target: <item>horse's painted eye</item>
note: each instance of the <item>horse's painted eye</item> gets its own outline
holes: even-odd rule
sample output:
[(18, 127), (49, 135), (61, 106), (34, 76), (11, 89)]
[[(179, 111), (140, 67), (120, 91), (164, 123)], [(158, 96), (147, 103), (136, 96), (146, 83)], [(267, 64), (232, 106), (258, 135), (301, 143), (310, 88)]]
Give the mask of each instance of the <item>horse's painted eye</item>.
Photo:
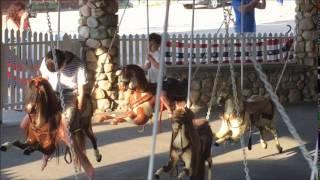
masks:
[(33, 113), (34, 110), (35, 112), (35, 107), (30, 103), (25, 106), (25, 111), (28, 113)]

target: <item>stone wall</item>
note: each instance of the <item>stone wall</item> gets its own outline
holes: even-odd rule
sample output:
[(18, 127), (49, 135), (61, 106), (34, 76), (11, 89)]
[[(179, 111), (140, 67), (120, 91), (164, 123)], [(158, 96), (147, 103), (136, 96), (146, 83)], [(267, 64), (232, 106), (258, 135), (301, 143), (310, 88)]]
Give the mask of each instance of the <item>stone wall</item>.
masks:
[[(279, 87), (277, 93), (281, 103), (284, 104), (289, 104), (298, 103), (304, 101), (316, 101), (317, 99), (316, 87), (317, 87), (316, 71), (310, 71), (306, 66), (291, 65), (287, 69), (282, 79)], [(191, 93), (190, 100), (193, 106), (203, 107), (207, 105), (210, 100), (214, 80), (216, 73), (216, 67), (209, 68), (203, 69), (197, 73), (192, 81), (191, 88)], [(244, 89), (242, 93), (245, 97), (252, 95), (264, 95), (267, 93), (264, 87), (253, 67), (248, 67), (245, 69), (244, 80)], [(267, 74), (269, 82), (275, 87), (280, 75), (282, 66), (277, 65), (272, 67), (264, 68), (264, 72)], [(225, 87), (231, 88), (230, 70), (225, 67), (220, 73), (217, 89)], [(168, 76), (176, 78), (186, 78), (188, 73), (186, 69), (183, 70), (174, 68), (168, 68)], [(235, 75), (238, 89), (240, 87), (240, 67), (235, 68)]]
[[(128, 91), (125, 91), (120, 76), (116, 84), (116, 77), (114, 71), (116, 67), (114, 62), (116, 62), (118, 50), (118, 41), (109, 54), (106, 53), (106, 49), (110, 46), (111, 38), (116, 31), (117, 17), (117, 5), (116, 0), (87, 0), (89, 1), (80, 0), (80, 11), (81, 17), (80, 21), (79, 34), (84, 40), (87, 47), (86, 52), (86, 58), (89, 65), (90, 73), (90, 81), (93, 82), (97, 81), (98, 85), (93, 97), (98, 112), (113, 109), (112, 102), (116, 102), (118, 106), (117, 110), (126, 110), (128, 102)], [(295, 18), (296, 22), (295, 57), (297, 64), (288, 67), (283, 77), (277, 93), (282, 104), (290, 104), (305, 101), (317, 101), (317, 78), (316, 64), (317, 51), (315, 39), (316, 37), (316, 25), (317, 19), (315, 17), (317, 10), (309, 0), (296, 0), (296, 14)], [(207, 67), (197, 74), (192, 82), (191, 101), (194, 106), (206, 106), (210, 99), (213, 82), (215, 77), (216, 67)], [(258, 78), (256, 73), (252, 67), (247, 66), (245, 71), (244, 80), (244, 89), (242, 93), (246, 97), (254, 94), (263, 95), (266, 93), (263, 83)], [(269, 81), (275, 87), (281, 72), (282, 65), (276, 65), (271, 68), (264, 69)], [(168, 76), (179, 78), (187, 78), (187, 68), (168, 68)], [(229, 69), (225, 68), (220, 74), (218, 87), (226, 86), (230, 86), (231, 82)], [(239, 68), (236, 68), (237, 86), (240, 87), (240, 77)], [(106, 62), (103, 60), (107, 58)]]
[(295, 8), (296, 14), (295, 19), (296, 25), (296, 29), (295, 52), (297, 61), (301, 64), (312, 66), (316, 65), (317, 51), (316, 44), (315, 40), (317, 36), (316, 28), (317, 20), (317, 9), (314, 4), (311, 3), (310, 0), (296, 0), (296, 10)]
[[(104, 112), (113, 109), (114, 101), (117, 97), (117, 82), (115, 73), (118, 56), (119, 39), (117, 34), (118, 15), (115, 14), (118, 12), (118, 5), (117, 0), (79, 0), (80, 11), (79, 28), (79, 36), (83, 41), (85, 56), (88, 72), (88, 78), (90, 86), (89, 89), (95, 86), (92, 96), (92, 101), (94, 105), (95, 112)], [(113, 37), (115, 37), (113, 43), (111, 44)]]

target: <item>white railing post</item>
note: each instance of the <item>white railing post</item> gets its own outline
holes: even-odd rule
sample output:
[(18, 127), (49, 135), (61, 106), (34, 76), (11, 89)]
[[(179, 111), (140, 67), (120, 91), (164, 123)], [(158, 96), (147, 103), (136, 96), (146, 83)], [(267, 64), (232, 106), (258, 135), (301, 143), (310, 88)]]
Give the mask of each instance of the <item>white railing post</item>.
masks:
[(120, 61), (123, 67), (124, 66), (129, 63), (126, 62), (128, 62), (127, 59), (127, 39), (126, 35), (123, 35), (121, 39), (122, 39), (121, 44), (122, 42), (122, 49), (121, 47), (122, 51), (120, 59)]
[(230, 61), (234, 64), (236, 63), (235, 58), (235, 37), (233, 33), (231, 34), (229, 34), (229, 42), (228, 40), (229, 44), (228, 43), (229, 47), (228, 54), (229, 57), (228, 57)]
[(223, 56), (224, 46), (224, 42), (223, 40), (224, 38), (222, 34), (219, 34), (218, 39), (218, 52), (217, 50), (218, 56), (218, 61), (222, 63), (223, 63)]
[(257, 61), (257, 51), (258, 53), (257, 49), (257, 45), (256, 47), (257, 43), (256, 35), (254, 32), (251, 37), (252, 38), (251, 41), (252, 39), (251, 43), (252, 41), (253, 56), (251, 60), (253, 61)]
[(38, 68), (40, 65), (40, 61), (41, 57), (39, 55), (39, 47), (38, 49), (39, 45), (37, 44), (38, 42), (38, 34), (35, 32), (34, 31), (33, 38), (33, 44), (34, 42), (33, 51), (33, 64), (32, 64), (34, 71), (37, 71), (33, 73), (35, 74), (33, 75), (39, 75), (38, 72)]
[(171, 63), (175, 65), (177, 61), (176, 62), (176, 57), (177, 49), (181, 49), (176, 45), (178, 45), (177, 42), (178, 41), (175, 34), (173, 34), (171, 38), (168, 39), (171, 39), (172, 46), (171, 51), (168, 49), (170, 48), (166, 48), (171, 52), (171, 55), (172, 53), (171, 60), (170, 59)]
[(133, 63), (135, 64), (139, 64), (137, 65), (141, 64), (141, 60), (139, 59), (141, 59), (141, 55), (139, 49), (140, 43), (139, 36), (137, 33), (134, 37), (133, 42), (134, 40), (134, 45), (133, 52), (134, 56), (133, 61), (134, 59)]
[(188, 36), (189, 35), (185, 34), (183, 39), (184, 49), (184, 59), (183, 64), (187, 64), (188, 63), (188, 59), (191, 58), (192, 58), (192, 56), (189, 51), (188, 48), (189, 50), (189, 45)]
[[(200, 42), (200, 35), (198, 34), (197, 33), (195, 37), (194, 35), (193, 43), (194, 41), (194, 47), (192, 52), (194, 53), (194, 57), (195, 56), (193, 61), (190, 61), (194, 64), (200, 64), (200, 47), (201, 49)], [(193, 44), (192, 45), (193, 47)]]
[(281, 59), (279, 59), (279, 55), (280, 51), (279, 50), (281, 47), (281, 42), (279, 38), (278, 33), (275, 33), (274, 36), (275, 43), (274, 47), (275, 53), (274, 51), (275, 55), (275, 61), (273, 62), (277, 62)]
[[(8, 104), (8, 78), (7, 73), (8, 69), (6, 55), (5, 57), (6, 50), (10, 50), (9, 49), (6, 45), (2, 45), (1, 48), (1, 60), (0, 64), (1, 70), (1, 83), (0, 81), (1, 89), (1, 111), (2, 113), (2, 108), (5, 108), (4, 105)], [(1, 114), (0, 121), (0, 125), (2, 122), (2, 116)], [(6, 36), (5, 38), (6, 42), (8, 39)]]
[(284, 63), (284, 58), (283, 60), (284, 54), (284, 53), (283, 49), (285, 44), (288, 39), (289, 38), (284, 37), (284, 35), (285, 34), (281, 33), (279, 35), (279, 61), (280, 63)]
[(263, 46), (263, 52), (262, 50), (263, 54), (263, 61), (264, 63), (268, 62), (267, 50), (268, 40), (267, 35), (268, 34), (264, 33), (262, 38)]
[(212, 60), (212, 55), (211, 57), (212, 51), (212, 34), (210, 34), (212, 33), (208, 34), (207, 39), (207, 49), (205, 53), (206, 53), (206, 64), (210, 64), (210, 63)]
[(207, 64), (208, 61), (207, 56), (207, 50), (208, 42), (208, 38), (206, 34), (202, 34), (200, 43), (201, 45), (200, 55), (200, 59), (199, 63), (202, 64)]
[(216, 32), (213, 37), (213, 42), (212, 46), (213, 50), (212, 52), (214, 57), (212, 57), (212, 61), (211, 63), (217, 64), (219, 59), (219, 54), (218, 49), (219, 45), (218, 40), (218, 35)]
[(147, 57), (147, 51), (149, 48), (147, 47), (149, 43), (146, 41), (148, 40), (146, 36), (146, 35), (143, 34), (141, 37), (141, 48), (140, 46), (141, 50), (141, 55), (142, 57), (141, 58), (142, 62), (141, 62), (143, 66), (145, 64)]
[(129, 41), (128, 45), (129, 43), (128, 48), (129, 52), (128, 53), (128, 57), (129, 59), (128, 64), (133, 64), (134, 63), (133, 60), (134, 56), (133, 58), (133, 35), (130, 34), (128, 40)]

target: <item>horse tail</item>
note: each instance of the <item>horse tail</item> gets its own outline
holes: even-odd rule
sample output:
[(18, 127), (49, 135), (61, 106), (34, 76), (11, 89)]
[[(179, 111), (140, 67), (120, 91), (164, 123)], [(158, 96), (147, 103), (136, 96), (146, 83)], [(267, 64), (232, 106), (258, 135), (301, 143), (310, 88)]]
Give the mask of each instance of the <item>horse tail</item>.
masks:
[[(253, 118), (251, 114), (249, 117), (250, 118), (249, 121), (250, 122), (249, 129), (250, 127), (249, 132), (249, 136), (248, 145), (248, 149), (251, 150), (252, 148), (252, 123), (253, 125), (252, 121), (253, 119), (251, 118)], [(244, 116), (243, 118), (245, 118)]]
[(248, 149), (251, 150), (252, 148), (252, 136), (251, 125), (250, 127), (250, 131), (249, 134), (250, 132), (248, 143)]
[[(191, 180), (204, 180), (205, 178), (205, 162), (206, 160), (204, 155), (197, 155), (199, 156), (198, 159), (197, 167), (191, 170), (194, 172), (192, 172)], [(194, 171), (192, 170), (196, 170)]]
[(73, 142), (73, 146), (75, 154), (76, 162), (78, 162), (78, 165), (81, 165), (86, 173), (89, 179), (92, 179), (94, 175), (94, 169), (92, 165), (87, 157), (85, 153), (85, 135), (83, 131), (81, 129), (80, 131), (74, 132), (74, 134), (72, 137)]
[(269, 100), (271, 104), (271, 114), (272, 112), (271, 117), (272, 121), (275, 113), (275, 104), (271, 99)]
[[(72, 143), (77, 144), (77, 149), (78, 147), (80, 151), (85, 155), (86, 155), (85, 140), (85, 135), (83, 131), (82, 130), (78, 130), (80, 131), (75, 132), (73, 136), (74, 136), (74, 142)], [(77, 161), (79, 157), (76, 157)]]
[[(201, 125), (201, 121), (198, 121), (200, 124), (196, 125), (198, 126), (196, 131), (199, 136), (198, 142), (201, 143), (197, 146), (199, 147), (194, 147), (192, 148), (197, 148), (193, 150), (193, 155), (195, 159), (196, 163), (193, 165), (196, 166), (192, 168), (192, 175), (191, 179), (194, 180), (204, 180), (205, 178), (205, 167), (206, 167), (205, 163), (211, 156), (211, 149), (213, 138), (212, 139), (213, 136), (212, 131), (207, 121), (204, 124), (202, 124)], [(197, 145), (196, 143), (192, 145)]]

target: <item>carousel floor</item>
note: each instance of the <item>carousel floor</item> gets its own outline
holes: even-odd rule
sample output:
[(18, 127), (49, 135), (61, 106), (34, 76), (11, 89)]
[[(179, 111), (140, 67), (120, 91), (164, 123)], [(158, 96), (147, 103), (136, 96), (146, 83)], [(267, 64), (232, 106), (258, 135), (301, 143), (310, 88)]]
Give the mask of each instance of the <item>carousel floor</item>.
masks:
[[(127, 123), (123, 123), (115, 126), (106, 122), (93, 125), (97, 137), (99, 148), (103, 156), (101, 163), (95, 162), (92, 146), (88, 143), (87, 155), (95, 168), (95, 179), (112, 180), (143, 180), (147, 179), (148, 166), (151, 143), (152, 126), (148, 125), (143, 133), (138, 132), (141, 127)], [(283, 154), (278, 154), (273, 140), (269, 136), (268, 149), (263, 149), (259, 143), (259, 134), (255, 132), (253, 138), (253, 148), (250, 152), (246, 150), (251, 179), (258, 180), (310, 179), (310, 170), (298, 147), (298, 143), (293, 138), (284, 122), (279, 117), (277, 113), (277, 125), (281, 144), (283, 148)], [(40, 171), (41, 159), (41, 154), (37, 152), (29, 156), (24, 156), (20, 150), (16, 149), (12, 149), (8, 152), (1, 152), (1, 179), (74, 179), (74, 174), (73, 165), (66, 165), (61, 154), (59, 158), (59, 164), (56, 157), (50, 160), (47, 167), (44, 171)], [(228, 143), (217, 147), (212, 147), (213, 157), (213, 178), (216, 180), (232, 180), (245, 179), (245, 175), (243, 169), (243, 157), (240, 143), (232, 144)], [(308, 150), (311, 153), (315, 147), (317, 127), (316, 113), (317, 109), (316, 103), (302, 103), (304, 104), (291, 105), (286, 107), (287, 112)], [(158, 168), (165, 164), (168, 159), (168, 153), (171, 134), (170, 121), (164, 120), (162, 127), (162, 132), (158, 134), (154, 167)], [(1, 143), (18, 139), (23, 140), (23, 136), (17, 125), (5, 123), (1, 125)], [(211, 124), (213, 131), (217, 132), (221, 123), (217, 118), (217, 113), (213, 113)], [(206, 112), (202, 111), (197, 113), (198, 117), (204, 117)], [(81, 179), (85, 179), (86, 175), (82, 172), (77, 175)], [(173, 179), (175, 178), (164, 174), (161, 179)]]

